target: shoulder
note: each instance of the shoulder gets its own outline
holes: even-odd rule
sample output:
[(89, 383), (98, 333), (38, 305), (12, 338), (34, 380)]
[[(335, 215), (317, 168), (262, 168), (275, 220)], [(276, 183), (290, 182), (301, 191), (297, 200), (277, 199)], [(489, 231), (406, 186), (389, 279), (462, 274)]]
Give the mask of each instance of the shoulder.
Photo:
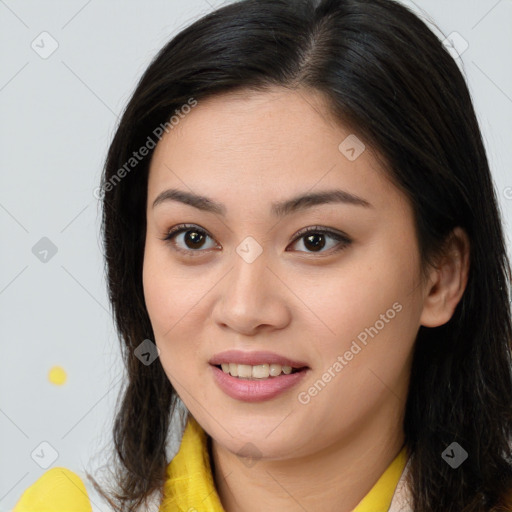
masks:
[(91, 503), (84, 483), (78, 475), (69, 469), (62, 467), (55, 467), (45, 472), (36, 482), (27, 488), (14, 508), (12, 512), (32, 512), (36, 510), (39, 512), (62, 512), (72, 510), (75, 512), (92, 512)]

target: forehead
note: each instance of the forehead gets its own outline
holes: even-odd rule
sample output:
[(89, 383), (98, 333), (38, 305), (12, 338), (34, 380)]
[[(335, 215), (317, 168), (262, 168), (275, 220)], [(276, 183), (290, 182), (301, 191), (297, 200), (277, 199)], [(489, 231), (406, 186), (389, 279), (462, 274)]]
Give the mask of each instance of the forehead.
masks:
[[(179, 120), (157, 145), (151, 161), (147, 196), (154, 198), (163, 188), (180, 186), (214, 197), (231, 193), (240, 199), (258, 196), (261, 201), (271, 197), (278, 199), (309, 190), (340, 187), (358, 196), (385, 194), (389, 200), (399, 200), (400, 192), (391, 182), (370, 149), (347, 126), (335, 121), (329, 113), (329, 105), (320, 93), (310, 90), (290, 90), (277, 88), (266, 92), (241, 91), (208, 98), (180, 116)], [(347, 149), (356, 151), (347, 154)]]

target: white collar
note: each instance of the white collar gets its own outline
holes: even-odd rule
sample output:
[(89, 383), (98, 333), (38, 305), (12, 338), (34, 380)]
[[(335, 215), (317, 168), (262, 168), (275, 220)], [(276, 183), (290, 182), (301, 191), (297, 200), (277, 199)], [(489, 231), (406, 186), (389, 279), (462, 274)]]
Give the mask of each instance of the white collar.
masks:
[(405, 466), (394, 493), (388, 512), (413, 512), (412, 505), (411, 506), (412, 498), (411, 493), (407, 484), (406, 479), (409, 472), (411, 462), (411, 458), (410, 456)]

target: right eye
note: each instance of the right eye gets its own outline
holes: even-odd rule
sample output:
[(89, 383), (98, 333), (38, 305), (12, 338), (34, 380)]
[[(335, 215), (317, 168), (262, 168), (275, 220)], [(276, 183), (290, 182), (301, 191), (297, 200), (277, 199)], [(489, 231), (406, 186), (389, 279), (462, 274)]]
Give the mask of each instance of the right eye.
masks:
[[(206, 231), (194, 225), (186, 224), (180, 224), (167, 231), (162, 239), (172, 245), (174, 249), (189, 256), (195, 256), (194, 253), (201, 252), (200, 250), (206, 237), (211, 238)], [(181, 239), (181, 247), (177, 244), (179, 243), (181, 234), (185, 235)], [(202, 250), (210, 250), (216, 246)]]

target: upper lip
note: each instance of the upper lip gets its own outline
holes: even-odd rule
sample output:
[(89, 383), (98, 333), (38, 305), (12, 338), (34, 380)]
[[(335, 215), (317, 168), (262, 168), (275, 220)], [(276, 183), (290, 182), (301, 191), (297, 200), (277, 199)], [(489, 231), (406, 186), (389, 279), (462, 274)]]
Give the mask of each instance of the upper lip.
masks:
[(236, 350), (229, 350), (214, 355), (208, 362), (212, 365), (220, 365), (224, 363), (243, 364), (255, 366), (255, 365), (266, 364), (279, 364), (283, 366), (290, 366), (293, 368), (302, 368), (307, 367), (306, 363), (288, 358), (275, 353), (263, 351), (258, 351), (248, 352)]

